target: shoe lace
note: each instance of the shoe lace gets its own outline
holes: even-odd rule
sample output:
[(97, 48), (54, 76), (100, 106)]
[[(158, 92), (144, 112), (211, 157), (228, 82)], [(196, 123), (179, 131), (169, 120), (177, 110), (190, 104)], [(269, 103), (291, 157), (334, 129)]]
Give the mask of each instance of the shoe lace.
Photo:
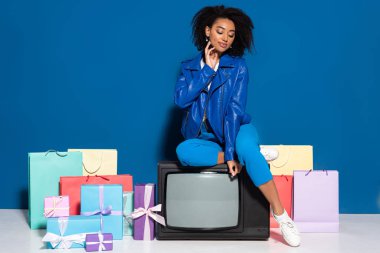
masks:
[(291, 232), (295, 234), (298, 234), (297, 229), (295, 227), (293, 222), (287, 221), (288, 222), (283, 222), (282, 221), (281, 226), (285, 226), (288, 227)]

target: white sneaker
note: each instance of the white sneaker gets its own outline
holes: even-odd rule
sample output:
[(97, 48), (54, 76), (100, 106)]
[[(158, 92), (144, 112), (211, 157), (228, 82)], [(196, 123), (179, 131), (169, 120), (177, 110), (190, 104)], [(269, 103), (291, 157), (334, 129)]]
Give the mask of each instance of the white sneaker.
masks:
[(278, 150), (274, 148), (262, 147), (260, 150), (261, 153), (264, 157), (266, 161), (272, 161), (278, 158), (279, 154)]
[(284, 239), (288, 244), (289, 245), (293, 247), (298, 247), (300, 244), (301, 240), (298, 229), (297, 229), (296, 225), (292, 219), (290, 218), (285, 210), (286, 217), (281, 219), (281, 221), (277, 220), (277, 219), (272, 210), (272, 214), (275, 220), (279, 223), (280, 229)]

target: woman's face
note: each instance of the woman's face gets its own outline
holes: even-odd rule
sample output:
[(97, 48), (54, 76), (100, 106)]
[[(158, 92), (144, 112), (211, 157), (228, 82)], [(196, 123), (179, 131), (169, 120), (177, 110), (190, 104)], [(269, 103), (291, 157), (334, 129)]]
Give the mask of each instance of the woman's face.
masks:
[(211, 28), (207, 26), (206, 25), (205, 32), (206, 36), (209, 37), (211, 44), (215, 49), (217, 52), (221, 54), (228, 50), (231, 46), (235, 38), (235, 26), (233, 22), (229, 19), (225, 18), (219, 18), (217, 19), (216, 19)]

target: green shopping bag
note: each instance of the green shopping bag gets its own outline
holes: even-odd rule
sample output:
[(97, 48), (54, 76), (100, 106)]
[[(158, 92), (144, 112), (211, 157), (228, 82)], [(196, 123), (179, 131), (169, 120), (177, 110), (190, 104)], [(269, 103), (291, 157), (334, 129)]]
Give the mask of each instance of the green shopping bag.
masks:
[(29, 195), (29, 224), (31, 229), (39, 229), (46, 228), (46, 219), (44, 216), (44, 198), (50, 196), (59, 196), (59, 181), (61, 176), (82, 176), (82, 152), (58, 152), (54, 150), (50, 150), (42, 153), (28, 153), (28, 159)]

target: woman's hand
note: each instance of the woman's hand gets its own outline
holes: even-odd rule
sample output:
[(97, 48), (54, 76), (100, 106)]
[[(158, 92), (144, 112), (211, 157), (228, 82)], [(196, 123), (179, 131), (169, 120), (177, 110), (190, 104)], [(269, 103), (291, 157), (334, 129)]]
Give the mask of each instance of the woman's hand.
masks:
[(210, 47), (211, 43), (209, 40), (205, 48), (205, 63), (211, 67), (213, 69), (214, 69), (219, 60), (219, 58), (218, 54), (215, 50), (215, 47)]
[(234, 160), (229, 160), (231, 161), (227, 161), (227, 166), (228, 164), (229, 171), (232, 177), (236, 176), (237, 174), (241, 172), (242, 168), (242, 165), (236, 161)]

